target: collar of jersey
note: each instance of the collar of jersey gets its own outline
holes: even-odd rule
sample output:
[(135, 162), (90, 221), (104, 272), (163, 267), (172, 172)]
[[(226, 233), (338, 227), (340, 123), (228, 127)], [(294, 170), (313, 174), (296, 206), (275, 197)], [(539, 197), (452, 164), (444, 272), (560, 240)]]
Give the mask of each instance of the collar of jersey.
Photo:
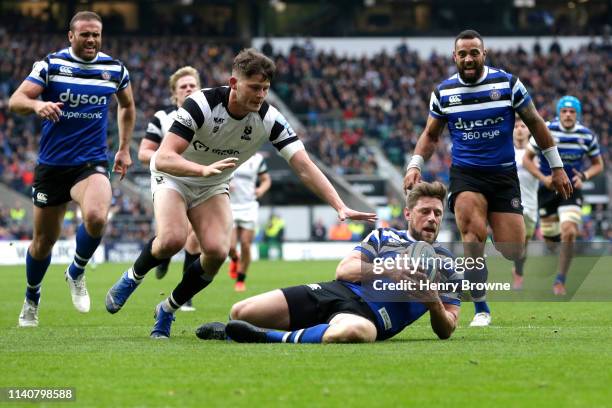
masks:
[(467, 83), (462, 80), (460, 75), (461, 74), (457, 73), (457, 78), (460, 83), (464, 85), (471, 86), (477, 85), (478, 84), (485, 80), (489, 72), (489, 67), (485, 65), (483, 70), (483, 74), (481, 76), (476, 82), (472, 83)]
[(231, 90), (231, 88), (229, 87), (223, 87), (228, 89), (227, 90), (223, 96), (222, 103), (228, 115), (233, 119), (237, 121), (240, 121), (248, 117), (250, 112), (245, 115), (244, 117), (240, 118), (232, 114), (229, 109), (229, 98)]
[(71, 47), (69, 47), (68, 50), (71, 57), (72, 58), (77, 61), (79, 62), (86, 63), (93, 63), (97, 61), (99, 54), (100, 53), (96, 53), (96, 55), (94, 58), (94, 59), (87, 61), (88, 60), (84, 60), (75, 55)]
[(574, 126), (572, 128), (568, 129), (564, 127), (560, 120), (559, 121), (559, 126), (562, 131), (566, 133), (573, 133), (577, 130), (579, 126), (579, 122), (577, 120)]

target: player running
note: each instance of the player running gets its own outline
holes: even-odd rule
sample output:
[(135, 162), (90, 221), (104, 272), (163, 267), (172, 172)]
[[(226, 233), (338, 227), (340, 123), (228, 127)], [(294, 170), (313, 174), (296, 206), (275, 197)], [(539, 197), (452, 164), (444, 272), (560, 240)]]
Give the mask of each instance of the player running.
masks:
[[(260, 153), (256, 153), (235, 171), (230, 186), (230, 196), (231, 206), (234, 223), (229, 254), (231, 260), (229, 270), (231, 278), (236, 280), (235, 291), (241, 292), (246, 290), (245, 280), (251, 260), (251, 248), (257, 225), (259, 204), (257, 200), (265, 194), (271, 187), (271, 180), (264, 157)], [(237, 250), (238, 241), (240, 245), (240, 255)]]
[(514, 266), (512, 270), (513, 282), (512, 286), (514, 290), (521, 290), (523, 286), (524, 267), (527, 256), (527, 248), (529, 241), (533, 236), (537, 222), (537, 215), (538, 203), (537, 199), (538, 183), (538, 179), (529, 172), (523, 165), (523, 160), (530, 137), (529, 130), (523, 121), (520, 117), (516, 117), (514, 126), (513, 137), (515, 152), (515, 160), (517, 167), (517, 173), (520, 185), (521, 199), (523, 207), (523, 216), (525, 227), (524, 247), (525, 249), (523, 257), (514, 261)]
[[(190, 66), (185, 66), (180, 68), (170, 76), (169, 83), (171, 94), (171, 98), (175, 106), (162, 110), (157, 111), (154, 115), (153, 119), (148, 123), (145, 136), (141, 141), (138, 154), (139, 161), (149, 166), (152, 155), (158, 150), (163, 137), (169, 130), (176, 117), (178, 110), (183, 104), (186, 98), (194, 92), (201, 88), (199, 74), (197, 70)], [(199, 258), (200, 253), (199, 244), (194, 232), (188, 224), (190, 230), (184, 248), (183, 274), (186, 271), (189, 265)], [(168, 270), (171, 258), (169, 258), (156, 267), (156, 277), (161, 280), (166, 274)], [(191, 299), (180, 307), (180, 311), (195, 311)]]
[(102, 36), (102, 20), (98, 14), (86, 10), (75, 14), (71, 20), (68, 35), (70, 47), (50, 54), (34, 64), (32, 71), (11, 97), (9, 103), (9, 110), (24, 115), (34, 113), (43, 120), (40, 148), (32, 191), (34, 210), (33, 238), (26, 255), (26, 274), (27, 280), (26, 297), (19, 318), (19, 327), (37, 326), (41, 283), (50, 263), (52, 249), (60, 234), (67, 203), (73, 199), (79, 206), (83, 214), (83, 223), (78, 227), (76, 235), (76, 253), (73, 261), (64, 273), (71, 293), (73, 305), (79, 312), (86, 313), (90, 311), (90, 300), (85, 281), (85, 267), (100, 243), (106, 223), (112, 196), (107, 163), (107, 126), (109, 106), (115, 94), (118, 101), (119, 148), (115, 156), (113, 171), (124, 177), (131, 162), (129, 147), (135, 119), (135, 110), (128, 70), (121, 62), (100, 51)]
[(151, 338), (168, 338), (176, 310), (211, 283), (228, 254), (231, 239), (232, 217), (229, 196), (229, 181), (235, 168), (252, 156), (265, 141), (269, 140), (306, 185), (337, 211), (339, 219), (376, 220), (375, 214), (358, 212), (347, 207), (329, 181), (310, 159), (298, 137), (281, 113), (265, 101), (276, 66), (271, 60), (252, 48), (240, 52), (234, 60), (229, 86), (201, 90), (190, 95), (179, 110), (169, 131), (164, 137), (159, 149), (151, 158), (152, 186), (157, 235), (147, 243), (133, 266), (126, 271), (107, 294), (106, 307), (110, 313), (118, 312), (149, 271), (184, 247), (188, 232), (187, 221), (191, 223), (200, 244), (202, 256), (189, 267), (182, 280), (167, 299), (158, 304), (155, 310), (155, 324), (151, 334)]
[[(579, 122), (582, 112), (581, 103), (577, 98), (568, 95), (561, 98), (556, 106), (557, 118), (547, 124), (557, 145), (567, 174), (571, 175), (574, 188), (573, 193), (568, 197), (556, 195), (553, 186), (550, 166), (541, 159), (545, 151), (539, 148), (535, 141), (531, 138), (525, 158), (524, 165), (541, 183), (538, 193), (539, 209), (542, 231), (547, 242), (562, 242), (559, 258), (559, 269), (553, 285), (553, 294), (558, 295), (566, 295), (565, 283), (573, 255), (573, 245), (579, 233), (579, 228), (582, 223), (581, 208), (583, 199), (582, 194), (582, 183), (603, 172), (604, 165), (596, 135), (588, 128)], [(592, 165), (584, 170), (583, 160), (587, 156)], [(540, 169), (534, 162), (536, 155), (540, 155)]]
[[(233, 305), (227, 325), (217, 322), (204, 324), (195, 332), (198, 337), (204, 339), (225, 339), (227, 334), (233, 341), (264, 343), (314, 343), (369, 342), (384, 340), (392, 337), (417, 320), (429, 311), (432, 329), (441, 340), (451, 336), (457, 325), (460, 307), (459, 290), (422, 290), (408, 291), (413, 297), (411, 301), (368, 295), (373, 283), (368, 280), (372, 275), (375, 259), (393, 258), (419, 239), (433, 244), (438, 256), (453, 259), (449, 251), (434, 243), (439, 231), (443, 215), (446, 188), (440, 182), (419, 184), (408, 193), (404, 215), (409, 224), (408, 230), (400, 231), (390, 228), (380, 228), (373, 231), (348, 255), (338, 264), (335, 281), (278, 289), (246, 299)], [(458, 289), (463, 276), (450, 269), (441, 269), (440, 282), (445, 284), (454, 283)], [(420, 273), (400, 275), (401, 279), (417, 282), (424, 277)]]
[[(515, 116), (517, 112), (533, 135), (552, 171), (551, 186), (565, 198), (569, 197), (572, 187), (563, 169), (563, 163), (546, 125), (536, 110), (526, 89), (517, 77), (502, 70), (485, 65), (486, 52), (482, 37), (475, 30), (465, 30), (456, 37), (453, 56), (458, 72), (442, 82), (432, 91), (429, 115), (426, 126), (418, 141), (404, 180), (404, 187), (408, 190), (421, 180), (421, 169), (425, 161), (431, 157), (446, 125), (452, 138), (452, 165), (450, 171), (450, 188), (449, 209), (455, 213), (456, 222), (464, 244), (464, 256), (474, 258), (483, 256), (488, 222), (493, 232), (493, 239), (503, 256), (514, 261), (523, 258), (525, 229), (512, 138)], [(471, 294), (475, 305), (475, 314), (470, 326), (488, 326), (491, 321), (490, 310), (486, 302), (486, 290), (472, 290)], [(488, 271), (484, 266), (466, 270), (466, 279), (474, 283), (486, 282)]]

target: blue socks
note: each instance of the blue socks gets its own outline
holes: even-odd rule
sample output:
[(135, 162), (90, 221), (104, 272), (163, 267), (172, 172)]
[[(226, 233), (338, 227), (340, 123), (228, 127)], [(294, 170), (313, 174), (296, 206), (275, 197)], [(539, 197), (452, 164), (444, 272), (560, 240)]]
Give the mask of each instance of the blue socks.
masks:
[(33, 258), (28, 249), (26, 256), (26, 270), (27, 286), (25, 294), (26, 298), (38, 304), (40, 297), (40, 291), (41, 283), (47, 270), (51, 260), (51, 255), (41, 260), (37, 260)]
[(273, 343), (321, 343), (324, 334), (330, 326), (329, 324), (319, 324), (319, 325), (290, 332), (286, 331), (276, 331), (272, 330), (267, 333), (268, 342)]
[(97, 248), (101, 241), (102, 237), (98, 237), (96, 238), (89, 235), (85, 228), (84, 224), (81, 224), (77, 230), (76, 239), (76, 251), (74, 259), (68, 269), (68, 273), (72, 279), (76, 279), (85, 272), (85, 267)]
[(474, 302), (475, 310), (475, 314), (482, 313), (489, 313), (490, 315), (490, 310), (488, 306), (486, 301), (477, 301), (479, 302)]
[(558, 274), (555, 279), (555, 283), (560, 283), (565, 284), (566, 278), (566, 276), (561, 274)]

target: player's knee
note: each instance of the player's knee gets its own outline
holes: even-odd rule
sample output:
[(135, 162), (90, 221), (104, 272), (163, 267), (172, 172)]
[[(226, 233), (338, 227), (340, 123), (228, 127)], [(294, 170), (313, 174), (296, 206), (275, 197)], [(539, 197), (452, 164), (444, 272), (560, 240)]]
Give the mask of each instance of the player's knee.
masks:
[(367, 323), (357, 322), (352, 322), (336, 329), (332, 325), (324, 337), (324, 341), (336, 343), (356, 343), (371, 342), (375, 341), (375, 333), (372, 332), (371, 328)]
[(230, 318), (233, 320), (243, 320), (248, 321), (249, 315), (249, 309), (250, 309), (248, 300), (244, 300), (234, 304), (231, 308), (230, 313)]
[(525, 249), (523, 245), (516, 244), (512, 243), (513, 244), (508, 244), (498, 245), (497, 248), (506, 259), (514, 261), (517, 261), (523, 258), (524, 256)]
[(216, 243), (203, 248), (207, 258), (219, 260), (224, 260), (228, 257), (229, 251), (229, 246), (218, 243)]
[(154, 255), (164, 258), (171, 256), (177, 253), (182, 249), (185, 244), (185, 238), (183, 234), (177, 233), (169, 233), (162, 236), (157, 235), (156, 240), (158, 240), (157, 252), (159, 252)]
[(95, 236), (100, 236), (104, 230), (107, 220), (107, 216), (105, 212), (101, 211), (91, 211), (85, 215), (83, 220), (88, 233)]
[(561, 225), (561, 241), (564, 242), (573, 242), (575, 241), (578, 234), (578, 229), (576, 224), (570, 222), (566, 222)]
[(29, 251), (32, 256), (37, 259), (41, 259), (48, 256), (52, 251), (52, 249), (56, 241), (52, 236), (41, 234), (34, 237), (32, 241), (30, 246)]

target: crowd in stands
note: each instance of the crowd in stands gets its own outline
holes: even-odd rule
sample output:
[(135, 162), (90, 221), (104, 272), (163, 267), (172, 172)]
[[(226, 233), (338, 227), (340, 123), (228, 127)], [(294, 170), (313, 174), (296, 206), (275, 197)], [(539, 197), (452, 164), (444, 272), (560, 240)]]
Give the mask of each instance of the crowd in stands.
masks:
[[(427, 119), (430, 94), (435, 85), (455, 70), (450, 56), (433, 54), (425, 60), (405, 44), (390, 54), (383, 52), (371, 58), (351, 58), (333, 53), (318, 52), (311, 46), (294, 46), (288, 55), (272, 54), (277, 66), (277, 74), (272, 88), (304, 123), (306, 131), (301, 137), (310, 150), (339, 174), (376, 174), (378, 168), (370, 144), (378, 144), (389, 159), (403, 172), (408, 154), (412, 151)], [(611, 48), (592, 44), (577, 51), (563, 52), (557, 43), (547, 51), (537, 47), (529, 52), (521, 48), (506, 52), (489, 51), (488, 64), (506, 69), (520, 78), (530, 91), (536, 106), (545, 119), (553, 119), (556, 100), (563, 94), (574, 94), (583, 104), (583, 122), (596, 132), (609, 172), (612, 155), (609, 148), (612, 104), (612, 75)], [(152, 37), (116, 36), (106, 35), (103, 41), (103, 51), (123, 61), (129, 70), (137, 108), (136, 135), (142, 135), (148, 121), (156, 110), (171, 105), (167, 80), (179, 66), (190, 64), (199, 70), (203, 86), (214, 86), (227, 83), (232, 59), (239, 46), (213, 44), (174, 36)], [(45, 56), (48, 52), (66, 47), (68, 43), (64, 35), (0, 35), (0, 181), (28, 195), (32, 182), (41, 123), (33, 115), (26, 117), (8, 114), (7, 99), (30, 71), (34, 61)], [(450, 162), (450, 146), (445, 135), (446, 143), (441, 143), (424, 171), (424, 179), (448, 182), (448, 169)], [(109, 115), (111, 122), (109, 128), (110, 162), (117, 141), (115, 115)], [(151, 226), (131, 225), (128, 234), (139, 236), (149, 232)], [(130, 214), (146, 215), (146, 205), (135, 202)], [(122, 230), (111, 227), (110, 236), (125, 236)]]

